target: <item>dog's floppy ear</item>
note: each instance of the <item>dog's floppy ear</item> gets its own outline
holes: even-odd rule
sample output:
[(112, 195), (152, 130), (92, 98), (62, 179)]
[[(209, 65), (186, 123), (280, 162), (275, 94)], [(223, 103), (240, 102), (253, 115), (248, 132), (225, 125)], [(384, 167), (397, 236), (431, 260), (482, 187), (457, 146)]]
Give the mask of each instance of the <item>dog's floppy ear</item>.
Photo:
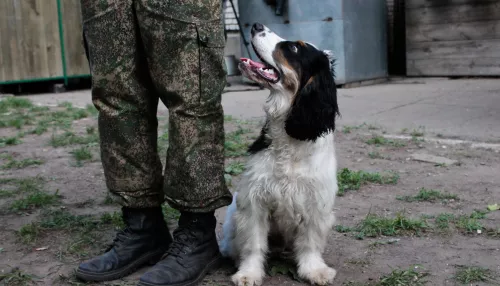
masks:
[(336, 87), (331, 68), (331, 61), (328, 66), (323, 66), (318, 73), (314, 74), (298, 92), (295, 98), (285, 123), (285, 130), (290, 137), (300, 140), (307, 141), (314, 141), (318, 138), (327, 133), (335, 130), (335, 117), (339, 114), (337, 102)]

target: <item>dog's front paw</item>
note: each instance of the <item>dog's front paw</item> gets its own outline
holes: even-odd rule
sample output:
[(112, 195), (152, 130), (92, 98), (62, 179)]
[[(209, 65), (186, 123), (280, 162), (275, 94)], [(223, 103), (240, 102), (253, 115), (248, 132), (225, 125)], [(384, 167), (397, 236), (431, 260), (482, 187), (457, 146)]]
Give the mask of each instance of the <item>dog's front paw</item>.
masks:
[(336, 275), (336, 270), (332, 268), (326, 266), (316, 269), (314, 269), (308, 272), (303, 274), (304, 278), (308, 280), (312, 283), (318, 285), (325, 285), (332, 284), (334, 279)]
[(263, 275), (261, 272), (257, 271), (238, 271), (237, 273), (232, 276), (232, 280), (235, 285), (240, 286), (246, 286), (261, 285), (262, 283)]

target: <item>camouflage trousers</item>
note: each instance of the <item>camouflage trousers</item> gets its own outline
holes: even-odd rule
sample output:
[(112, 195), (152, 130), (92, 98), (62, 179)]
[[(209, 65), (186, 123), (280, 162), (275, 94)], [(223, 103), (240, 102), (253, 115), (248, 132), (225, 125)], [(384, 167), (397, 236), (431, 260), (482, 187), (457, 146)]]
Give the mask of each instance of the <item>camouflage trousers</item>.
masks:
[[(200, 212), (211, 211), (231, 203), (231, 196), (224, 181), (224, 133), (221, 94), (225, 85), (226, 72), (223, 54), (225, 42), (223, 30), (221, 0), (81, 0), (84, 39), (92, 77), (92, 100), (99, 112), (98, 123), (101, 146), (101, 155), (107, 187), (113, 196), (124, 206), (137, 208), (158, 206), (166, 200), (172, 207), (184, 211)], [(169, 143), (164, 176), (157, 149), (158, 125), (157, 110), (160, 99), (169, 109)]]

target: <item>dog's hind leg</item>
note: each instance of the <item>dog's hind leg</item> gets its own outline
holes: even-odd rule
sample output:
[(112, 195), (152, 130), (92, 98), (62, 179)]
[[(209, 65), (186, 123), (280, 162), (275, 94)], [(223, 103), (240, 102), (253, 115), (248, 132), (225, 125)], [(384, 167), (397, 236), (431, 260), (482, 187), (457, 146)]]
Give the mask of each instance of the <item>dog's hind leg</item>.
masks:
[(234, 247), (238, 248), (239, 256), (239, 265), (237, 273), (232, 276), (232, 280), (235, 285), (242, 286), (246, 286), (261, 285), (265, 274), (264, 265), (266, 254), (268, 250), (268, 243), (269, 223), (267, 210), (260, 208), (254, 204), (246, 204), (248, 205), (238, 210), (235, 216), (236, 221), (236, 231), (234, 241)]
[(316, 215), (308, 222), (304, 222), (298, 226), (298, 230), (294, 246), (295, 255), (298, 265), (298, 273), (300, 277), (307, 280), (316, 285), (325, 285), (333, 283), (333, 281), (336, 275), (336, 270), (328, 266), (324, 261), (322, 255), (328, 234), (335, 220), (333, 213), (329, 214)]

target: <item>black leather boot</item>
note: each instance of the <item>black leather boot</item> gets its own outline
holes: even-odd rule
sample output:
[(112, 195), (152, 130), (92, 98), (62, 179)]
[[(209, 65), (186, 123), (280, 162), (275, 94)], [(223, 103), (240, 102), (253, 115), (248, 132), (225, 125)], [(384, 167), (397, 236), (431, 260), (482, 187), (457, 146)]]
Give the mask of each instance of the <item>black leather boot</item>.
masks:
[(164, 220), (161, 207), (153, 208), (138, 209), (122, 208), (123, 218), (126, 225), (125, 229), (118, 232), (110, 248), (102, 255), (80, 264), (76, 272), (76, 276), (85, 281), (106, 281), (118, 279), (128, 275), (147, 263), (152, 265), (159, 261), (162, 256), (168, 248), (172, 240), (171, 236)]
[(195, 285), (202, 280), (208, 271), (216, 269), (220, 265), (221, 257), (215, 233), (216, 219), (213, 212), (200, 214), (192, 213), (182, 213), (179, 221), (179, 225), (178, 229), (174, 231), (174, 239), (169, 249), (160, 262), (142, 276), (138, 285), (143, 286), (188, 286)]

